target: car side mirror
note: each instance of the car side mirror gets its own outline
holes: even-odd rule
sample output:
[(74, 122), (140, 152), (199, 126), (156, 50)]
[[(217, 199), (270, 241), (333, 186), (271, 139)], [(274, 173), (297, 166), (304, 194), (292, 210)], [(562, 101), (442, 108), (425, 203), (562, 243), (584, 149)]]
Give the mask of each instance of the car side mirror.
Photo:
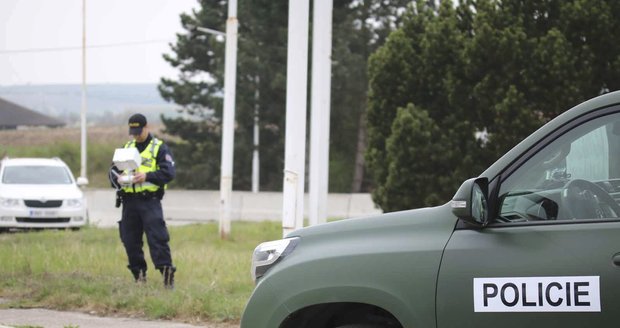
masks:
[(82, 187), (88, 185), (89, 182), (87, 178), (83, 177), (78, 177), (76, 181), (76, 184), (80, 187)]
[(478, 226), (485, 226), (488, 222), (488, 205), (487, 201), (488, 193), (488, 178), (473, 178), (464, 182), (453, 197), (451, 204), (453, 214), (460, 219), (468, 223)]

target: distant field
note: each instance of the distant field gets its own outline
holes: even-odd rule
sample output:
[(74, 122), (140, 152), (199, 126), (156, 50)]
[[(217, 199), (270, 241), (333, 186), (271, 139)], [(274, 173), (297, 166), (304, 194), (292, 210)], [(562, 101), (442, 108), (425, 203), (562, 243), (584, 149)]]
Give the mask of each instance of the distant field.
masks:
[[(25, 147), (49, 145), (64, 142), (74, 143), (80, 146), (81, 140), (81, 131), (79, 127), (63, 128), (47, 129), (39, 128), (20, 130), (0, 130), (0, 147)], [(94, 143), (112, 143), (121, 145), (130, 138), (126, 126), (95, 126), (87, 128), (87, 141)], [(161, 126), (153, 126), (156, 134), (161, 130)]]
[[(75, 176), (79, 176), (81, 167), (80, 153), (81, 145), (81, 132), (79, 127), (71, 128), (41, 129), (43, 128), (16, 130), (0, 130), (0, 157), (59, 157), (68, 164)], [(88, 127), (87, 132), (87, 176), (90, 182), (88, 187), (109, 187), (107, 175), (111, 162), (114, 149), (120, 147), (130, 139), (126, 125), (119, 126), (100, 126)], [(153, 126), (154, 134), (165, 140), (170, 139), (159, 133), (161, 126)]]

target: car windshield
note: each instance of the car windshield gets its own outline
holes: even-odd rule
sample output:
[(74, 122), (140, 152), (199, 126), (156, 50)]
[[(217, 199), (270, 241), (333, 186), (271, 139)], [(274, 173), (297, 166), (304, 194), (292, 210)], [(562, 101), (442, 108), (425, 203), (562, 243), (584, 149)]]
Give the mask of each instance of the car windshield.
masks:
[(72, 180), (69, 172), (65, 167), (59, 166), (7, 166), (2, 177), (2, 182), (5, 184), (71, 184)]

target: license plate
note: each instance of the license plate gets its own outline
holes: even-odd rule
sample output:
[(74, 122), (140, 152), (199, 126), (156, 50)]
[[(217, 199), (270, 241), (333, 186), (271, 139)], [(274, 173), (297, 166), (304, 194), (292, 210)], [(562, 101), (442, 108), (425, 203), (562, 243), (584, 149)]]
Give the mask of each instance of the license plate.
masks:
[(57, 215), (57, 213), (56, 211), (46, 210), (30, 210), (30, 217), (53, 217)]

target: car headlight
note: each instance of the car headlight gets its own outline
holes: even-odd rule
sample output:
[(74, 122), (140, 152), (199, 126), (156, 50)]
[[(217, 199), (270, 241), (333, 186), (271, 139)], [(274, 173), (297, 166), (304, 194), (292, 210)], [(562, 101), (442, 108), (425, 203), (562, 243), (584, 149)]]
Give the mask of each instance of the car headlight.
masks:
[(20, 203), (19, 199), (7, 198), (0, 198), (0, 206), (7, 208), (20, 206), (19, 205)]
[(69, 199), (65, 200), (65, 205), (68, 207), (80, 207), (82, 204), (82, 200), (81, 198), (77, 198), (75, 199)]
[(251, 271), (252, 279), (255, 281), (263, 275), (280, 260), (292, 252), (298, 243), (300, 239), (299, 237), (293, 237), (279, 240), (271, 241), (259, 244), (254, 250), (252, 258), (252, 267)]

